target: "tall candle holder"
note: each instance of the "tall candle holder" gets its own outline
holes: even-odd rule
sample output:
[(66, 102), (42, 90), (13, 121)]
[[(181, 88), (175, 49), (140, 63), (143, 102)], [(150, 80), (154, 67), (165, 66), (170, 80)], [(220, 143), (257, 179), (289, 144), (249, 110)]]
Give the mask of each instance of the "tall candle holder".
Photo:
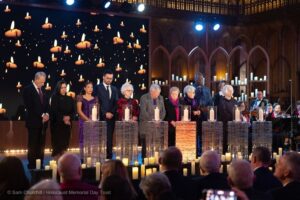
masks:
[(132, 119), (132, 105), (128, 104), (127, 105), (123, 105), (122, 108), (123, 113), (122, 120), (123, 121), (131, 121)]
[(191, 106), (187, 105), (182, 105), (181, 108), (181, 121), (185, 121), (186, 122), (191, 120)]
[(213, 122), (217, 121), (217, 107), (215, 106), (209, 106), (208, 109), (208, 120), (209, 122)]
[(97, 103), (93, 104), (92, 103), (89, 107), (90, 115), (89, 119), (93, 121), (99, 121), (99, 104)]

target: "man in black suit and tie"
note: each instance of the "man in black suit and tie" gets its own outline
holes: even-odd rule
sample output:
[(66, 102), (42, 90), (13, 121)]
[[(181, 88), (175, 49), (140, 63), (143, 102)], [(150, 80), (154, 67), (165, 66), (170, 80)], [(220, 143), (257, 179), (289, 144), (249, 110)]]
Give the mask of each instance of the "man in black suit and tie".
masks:
[(100, 120), (102, 121), (106, 121), (107, 125), (107, 158), (112, 158), (113, 135), (115, 123), (117, 106), (118, 96), (118, 92), (117, 88), (111, 85), (111, 84), (113, 80), (113, 72), (109, 69), (103, 72), (103, 83), (100, 84), (95, 87), (95, 96), (97, 96), (99, 100), (100, 106)]
[(253, 150), (251, 160), (251, 166), (254, 172), (255, 177), (254, 179), (253, 188), (260, 191), (265, 192), (275, 188), (282, 187), (282, 185), (280, 182), (272, 173), (268, 168), (270, 164), (271, 160), (271, 154), (268, 148), (264, 147), (258, 147)]
[(300, 154), (296, 152), (288, 152), (282, 156), (276, 166), (276, 169), (274, 174), (281, 182), (283, 186), (283, 187), (272, 190), (270, 192), (273, 198), (273, 200), (300, 200)]
[(36, 159), (41, 159), (41, 163), (43, 167), (44, 152), (46, 131), (48, 123), (49, 117), (48, 111), (49, 109), (49, 104), (48, 99), (42, 89), (46, 80), (46, 74), (43, 72), (37, 72), (35, 75), (34, 80), (31, 84), (24, 88), (23, 95), (23, 99), (25, 107), (26, 112), (25, 116), (26, 126), (28, 130), (28, 169), (34, 169), (36, 164)]

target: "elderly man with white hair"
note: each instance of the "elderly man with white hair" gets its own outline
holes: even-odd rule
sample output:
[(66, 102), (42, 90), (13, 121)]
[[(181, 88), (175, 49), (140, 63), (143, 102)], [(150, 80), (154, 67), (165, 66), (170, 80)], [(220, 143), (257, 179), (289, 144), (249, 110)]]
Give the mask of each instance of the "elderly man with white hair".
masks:
[(199, 199), (202, 192), (205, 189), (212, 189), (229, 190), (230, 188), (227, 181), (227, 177), (223, 174), (219, 172), (221, 164), (220, 155), (218, 154), (214, 151), (206, 151), (202, 154), (200, 162), (201, 175), (204, 177), (199, 180), (198, 185)]
[(139, 127), (140, 125), (139, 131), (140, 129), (140, 138), (142, 146), (143, 147), (142, 151), (143, 156), (145, 156), (145, 134), (150, 134), (152, 133), (147, 133), (144, 131), (146, 126), (147, 121), (151, 121), (154, 120), (154, 109), (158, 108), (159, 110), (159, 119), (162, 120), (166, 117), (166, 112), (164, 104), (164, 98), (160, 95), (161, 91), (160, 85), (156, 84), (152, 84), (150, 87), (149, 92), (143, 95), (140, 99), (140, 114), (139, 118), (140, 122)]
[(236, 188), (241, 191), (245, 193), (250, 200), (267, 200), (271, 199), (270, 195), (268, 195), (260, 191), (253, 189), (254, 174), (252, 170), (251, 166), (249, 162), (245, 160), (236, 160), (231, 163), (231, 164), (228, 169), (228, 181), (231, 187)]
[(283, 185), (284, 186), (270, 191), (271, 194), (274, 200), (280, 200), (284, 199), (295, 200), (299, 200), (300, 198), (300, 154), (296, 152), (288, 152), (280, 158), (278, 163), (277, 163), (274, 175), (280, 180)]
[(232, 86), (230, 85), (225, 85), (222, 90), (223, 96), (220, 97), (219, 102), (217, 106), (217, 117), (218, 121), (222, 121), (223, 123), (223, 153), (227, 152), (228, 133), (227, 130), (227, 122), (229, 121), (233, 121), (233, 119), (234, 107), (238, 105), (238, 103), (233, 97), (234, 90)]
[(131, 120), (136, 121), (138, 120), (139, 112), (139, 108), (138, 101), (135, 99), (133, 99), (133, 94), (134, 90), (133, 85), (127, 82), (123, 84), (121, 88), (121, 94), (124, 96), (117, 101), (118, 109), (117, 107), (118, 120), (121, 121), (125, 119), (124, 110), (127, 106), (131, 111), (131, 116), (132, 116)]

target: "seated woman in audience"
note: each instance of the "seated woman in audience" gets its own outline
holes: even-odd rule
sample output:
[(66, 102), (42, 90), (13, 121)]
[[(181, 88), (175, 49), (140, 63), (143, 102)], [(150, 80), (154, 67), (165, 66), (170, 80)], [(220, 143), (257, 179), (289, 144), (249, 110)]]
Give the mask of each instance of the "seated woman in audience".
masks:
[(200, 156), (201, 154), (201, 140), (202, 122), (200, 106), (199, 107), (198, 103), (195, 98), (195, 92), (196, 88), (191, 85), (187, 85), (184, 89), (184, 96), (182, 104), (185, 105), (189, 105), (191, 108), (191, 121), (196, 121), (197, 129), (197, 155)]
[(84, 87), (80, 95), (77, 96), (77, 110), (79, 117), (79, 140), (80, 150), (80, 154), (81, 160), (83, 157), (83, 125), (85, 121), (89, 121), (90, 119), (91, 112), (93, 105), (97, 105), (98, 103), (98, 98), (97, 98), (92, 95), (93, 91), (93, 83), (88, 81), (84, 84)]
[(280, 104), (276, 103), (273, 105), (274, 111), (272, 115), (272, 118), (278, 118), (282, 117), (282, 113)]
[(175, 146), (175, 137), (176, 139), (175, 131), (176, 121), (179, 121), (180, 119), (180, 109), (179, 94), (180, 92), (178, 87), (171, 87), (169, 93), (169, 98), (165, 101), (165, 105), (166, 113), (165, 121), (168, 121), (169, 126), (168, 141), (168, 146)]
[[(31, 187), (26, 195), (24, 200), (63, 200), (63, 197), (62, 197), (59, 185), (56, 181), (48, 179), (44, 180), (43, 180), (36, 184)], [(43, 194), (38, 194), (38, 193), (42, 193)]]
[(122, 85), (121, 90), (123, 97), (118, 100), (117, 102), (118, 108), (117, 107), (118, 120), (121, 121), (124, 119), (124, 115), (123, 111), (127, 106), (130, 107), (132, 116), (132, 120), (136, 121), (138, 120), (139, 112), (138, 100), (132, 98), (134, 90), (133, 85), (129, 83), (126, 83)]
[(270, 103), (266, 105), (268, 106), (267, 107), (265, 115), (266, 117), (266, 121), (271, 121), (272, 119), (273, 111), (273, 107), (271, 103)]
[(240, 110), (241, 114), (241, 121), (244, 122), (249, 122), (250, 124), (250, 121), (249, 112), (247, 112), (245, 102), (241, 101), (239, 103), (238, 101), (238, 106)]
[(136, 199), (136, 195), (134, 194), (128, 181), (120, 176), (116, 175), (113, 175), (106, 177), (105, 180), (104, 179), (102, 187), (102, 192), (101, 196), (103, 200), (134, 200)]
[(102, 175), (99, 187), (102, 189), (104, 181), (105, 181), (108, 176), (117, 175), (119, 176), (128, 182), (129, 185), (132, 193), (135, 198), (137, 195), (137, 194), (133, 186), (129, 177), (127, 169), (122, 162), (123, 161), (117, 160), (107, 160), (102, 166), (102, 170), (101, 168)]
[[(30, 188), (29, 187), (29, 182), (26, 176), (24, 168), (20, 159), (16, 157), (11, 156), (3, 158), (0, 162), (0, 199), (22, 200), (23, 200), (24, 196), (24, 191), (25, 191)], [(20, 192), (19, 194), (12, 194), (8, 193), (8, 191), (12, 191), (12, 190)]]

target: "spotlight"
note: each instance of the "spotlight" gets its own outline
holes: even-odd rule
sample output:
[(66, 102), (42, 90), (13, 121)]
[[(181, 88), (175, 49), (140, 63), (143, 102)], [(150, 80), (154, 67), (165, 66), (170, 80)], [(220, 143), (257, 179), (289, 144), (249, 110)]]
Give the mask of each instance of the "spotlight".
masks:
[(138, 12), (143, 12), (145, 9), (145, 4), (141, 3), (142, 4), (139, 4), (137, 8)]
[(200, 32), (201, 31), (205, 28), (204, 27), (202, 23), (198, 22), (195, 24), (195, 30)]
[(213, 27), (214, 32), (215, 31), (219, 30), (220, 26), (220, 24), (216, 23)]
[(106, 1), (104, 4), (104, 8), (107, 9), (111, 6), (111, 1)]
[(70, 6), (74, 4), (75, 2), (75, 0), (66, 0), (66, 4)]

